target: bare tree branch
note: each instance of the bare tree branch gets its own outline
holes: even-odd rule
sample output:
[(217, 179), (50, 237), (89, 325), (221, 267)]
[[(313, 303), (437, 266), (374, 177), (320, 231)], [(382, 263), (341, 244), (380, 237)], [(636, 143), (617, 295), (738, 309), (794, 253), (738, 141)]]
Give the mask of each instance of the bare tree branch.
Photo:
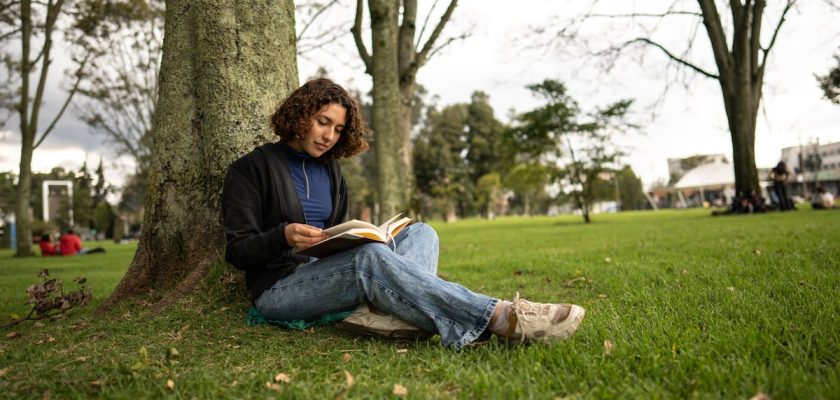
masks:
[(619, 48), (623, 48), (635, 43), (639, 42), (647, 44), (657, 48), (663, 52), (668, 57), (672, 60), (678, 63), (688, 67), (700, 74), (713, 79), (719, 79), (718, 75), (711, 73), (696, 65), (675, 55), (663, 46), (656, 42), (647, 38), (641, 38), (641, 37), (626, 42), (619, 46)]
[(30, 120), (29, 125), (33, 127), (37, 126), (38, 118), (41, 104), (46, 84), (49, 67), (51, 61), (49, 56), (52, 45), (51, 35), (55, 26), (56, 21), (65, 0), (57, 0), (55, 5), (48, 6), (45, 29), (45, 38), (42, 51), (43, 57), (39, 80), (34, 99), (34, 103), (32, 111), (30, 115)]
[(300, 42), (304, 36), (306, 32), (312, 25), (322, 14), (333, 6), (338, 3), (339, 0), (333, 0), (321, 8), (306, 22), (301, 30), (298, 34), (296, 40), (298, 42)]
[[(732, 68), (733, 60), (732, 60), (727, 47), (727, 41), (726, 36), (720, 23), (720, 16), (714, 3), (714, 0), (698, 0), (703, 16), (703, 21), (709, 37), (715, 59), (718, 66), (718, 71), (720, 75), (728, 75)], [(739, 0), (733, 0), (733, 2), (740, 6)]]
[(425, 18), (419, 34), (417, 37), (417, 40), (415, 44), (415, 48), (419, 48), (421, 43), (422, 38), (425, 32), (432, 14), (438, 3), (438, 0), (435, 0)]
[(763, 59), (761, 64), (763, 69), (766, 62), (767, 57), (770, 51), (774, 45), (778, 36), (778, 34), (784, 22), (785, 22), (787, 13), (791, 10), (796, 1), (794, 0), (789, 0), (785, 7), (781, 15), (778, 23), (771, 38), (770, 42), (767, 47), (762, 49), (763, 51)]
[(640, 13), (618, 14), (588, 14), (589, 17), (604, 18), (627, 18), (644, 17), (661, 18), (669, 16), (689, 16), (702, 17), (702, 14), (697, 12), (691, 11), (669, 11), (664, 13)]
[(423, 66), (427, 60), (430, 52), (434, 47), (434, 44), (440, 35), (445, 25), (449, 20), (457, 4), (457, 0), (451, 0), (449, 5), (436, 26), (429, 38), (426, 42), (422, 49), (417, 55), (415, 62), (416, 66), (415, 70)]
[(356, 12), (353, 26), (351, 29), (358, 52), (368, 72), (372, 70), (371, 57), (364, 44), (361, 33), (362, 29), (363, 15), (363, 4), (365, 0), (357, 0)]
[(430, 59), (438, 52), (450, 44), (459, 40), (464, 40), (472, 35), (469, 33), (464, 33), (460, 35), (448, 38), (448, 39), (438, 46), (431, 51), (428, 56), (428, 59)]
[(13, 36), (16, 34), (21, 32), (21, 28), (17, 28), (12, 30), (11, 31), (0, 34), (0, 42), (4, 41), (8, 38)]
[(77, 79), (70, 91), (63, 105), (48, 127), (33, 146), (33, 150), (37, 148), (51, 132), (56, 125), (58, 120), (60, 119), (67, 108), (78, 89), (83, 76), (82, 72), (90, 58), (86, 58), (79, 66), (76, 73)]

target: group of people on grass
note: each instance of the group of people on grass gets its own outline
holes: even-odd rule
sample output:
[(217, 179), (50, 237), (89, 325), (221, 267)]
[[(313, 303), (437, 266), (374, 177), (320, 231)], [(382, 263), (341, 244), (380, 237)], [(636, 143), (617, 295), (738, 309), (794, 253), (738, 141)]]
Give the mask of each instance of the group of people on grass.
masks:
[[(788, 193), (786, 184), (790, 177), (790, 173), (784, 161), (780, 161), (769, 173), (769, 178), (773, 183), (770, 202), (765, 201), (764, 197), (752, 190), (748, 193), (739, 192), (730, 205), (729, 209), (722, 213), (715, 213), (715, 215), (726, 214), (744, 214), (759, 213), (773, 210), (784, 211), (791, 211), (796, 210), (793, 200)], [(836, 207), (835, 202), (834, 195), (822, 187), (817, 187), (811, 201), (812, 209), (832, 209)]]
[(71, 256), (87, 254), (102, 253), (106, 251), (102, 247), (90, 248), (85, 248), (80, 237), (75, 233), (73, 229), (68, 229), (65, 233), (61, 235), (57, 244), (53, 244), (52, 236), (48, 233), (41, 236), (39, 243), (38, 242), (42, 256)]

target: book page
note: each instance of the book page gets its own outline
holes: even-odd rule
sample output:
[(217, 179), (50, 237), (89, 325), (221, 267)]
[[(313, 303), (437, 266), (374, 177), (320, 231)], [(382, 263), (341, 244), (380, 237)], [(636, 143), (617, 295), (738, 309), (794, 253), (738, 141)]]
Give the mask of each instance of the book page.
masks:
[(324, 230), (329, 236), (334, 236), (351, 229), (362, 228), (372, 229), (375, 230), (379, 230), (379, 228), (367, 222), (362, 221), (354, 219), (355, 220), (348, 221)]

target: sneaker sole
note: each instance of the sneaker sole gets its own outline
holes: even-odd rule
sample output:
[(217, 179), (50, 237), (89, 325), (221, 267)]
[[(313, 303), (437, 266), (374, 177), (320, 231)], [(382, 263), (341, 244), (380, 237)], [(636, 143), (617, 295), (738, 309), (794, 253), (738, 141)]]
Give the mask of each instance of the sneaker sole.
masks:
[(389, 340), (406, 341), (425, 340), (431, 338), (433, 334), (420, 329), (404, 330), (395, 330), (385, 331), (373, 329), (367, 326), (344, 321), (344, 322), (339, 323), (339, 327), (347, 331), (356, 335), (363, 336), (376, 337)]

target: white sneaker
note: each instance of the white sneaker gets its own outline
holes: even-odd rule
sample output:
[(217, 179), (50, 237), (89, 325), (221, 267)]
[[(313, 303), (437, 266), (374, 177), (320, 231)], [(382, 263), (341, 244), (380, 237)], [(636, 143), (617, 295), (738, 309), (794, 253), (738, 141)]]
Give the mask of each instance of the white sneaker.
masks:
[(414, 326), (394, 316), (386, 314), (371, 308), (366, 304), (362, 304), (345, 319), (341, 322), (340, 326), (347, 330), (359, 335), (366, 336), (375, 336), (387, 339), (396, 340), (407, 340), (428, 339), (432, 334)]
[(571, 304), (561, 304), (539, 303), (532, 302), (519, 298), (518, 291), (511, 305), (510, 328), (504, 336), (509, 339), (525, 342), (554, 342), (562, 340), (568, 340), (574, 333), (581, 323), (585, 315), (585, 311), (582, 307)]

